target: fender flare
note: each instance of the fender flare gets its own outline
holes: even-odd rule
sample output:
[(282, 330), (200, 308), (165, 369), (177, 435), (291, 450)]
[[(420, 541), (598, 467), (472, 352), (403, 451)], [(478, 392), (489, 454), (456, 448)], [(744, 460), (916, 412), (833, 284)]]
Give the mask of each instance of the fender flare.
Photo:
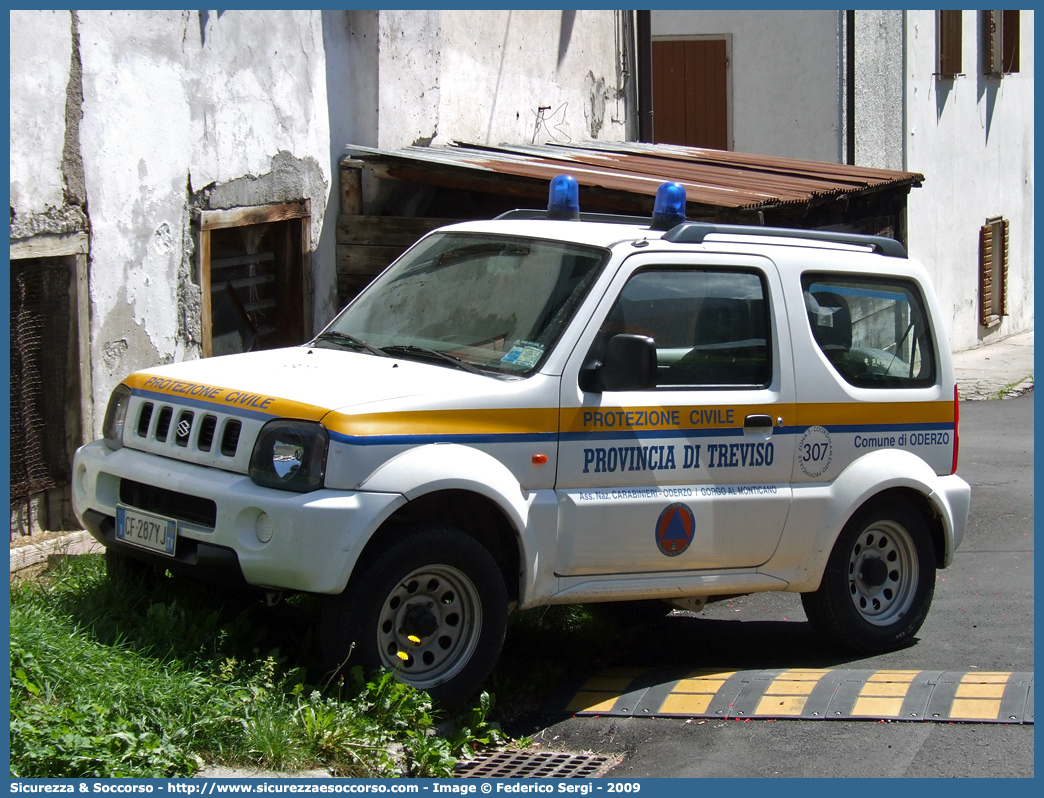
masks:
[(386, 462), (364, 479), (358, 490), (402, 494), (408, 502), (424, 495), (443, 490), (462, 490), (472, 492), (488, 498), (502, 510), (513, 528), (520, 546), (524, 530), (528, 527), (531, 492), (523, 489), (517, 478), (501, 461), (482, 451), (465, 445), (448, 443), (432, 443), (412, 448), (397, 455)]
[(876, 496), (896, 489), (911, 490), (923, 496), (942, 520), (944, 545), (942, 561), (948, 563), (952, 557), (954, 546), (954, 527), (952, 510), (946, 498), (937, 488), (940, 477), (920, 458), (909, 452), (892, 449), (872, 451), (852, 463), (830, 483), (794, 483), (792, 504), (777, 551), (758, 571), (786, 580), (790, 591), (809, 592), (818, 589), (827, 561), (841, 531), (856, 512)]

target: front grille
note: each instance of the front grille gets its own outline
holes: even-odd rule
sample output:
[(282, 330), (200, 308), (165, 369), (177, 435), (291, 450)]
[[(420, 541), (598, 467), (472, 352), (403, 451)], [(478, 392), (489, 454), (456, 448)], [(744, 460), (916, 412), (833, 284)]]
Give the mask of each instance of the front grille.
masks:
[(194, 415), (191, 411), (183, 410), (179, 415), (177, 424), (175, 430), (175, 444), (181, 447), (187, 447), (191, 432)]
[[(249, 445), (242, 420), (222, 414), (209, 412), (197, 412), (174, 403), (169, 404), (145, 400), (138, 406), (132, 428), (140, 443), (135, 448), (203, 465), (228, 468), (240, 452), (240, 442)], [(253, 423), (245, 429), (253, 431)]]
[(236, 454), (242, 425), (238, 420), (230, 420), (226, 422), (221, 442), (221, 453), (228, 457), (232, 457)]
[(166, 442), (174, 409), (170, 406), (164, 406), (160, 411), (157, 421), (156, 431), (155, 436), (157, 441), (161, 442)]
[(120, 503), (145, 511), (212, 529), (216, 527), (217, 504), (212, 500), (173, 491), (121, 478), (120, 487)]
[(143, 404), (139, 417), (137, 428), (137, 432), (138, 436), (143, 438), (147, 437), (150, 424), (155, 406), (150, 401)]
[(201, 422), (200, 432), (198, 438), (198, 447), (200, 451), (209, 452), (213, 444), (217, 423), (217, 417), (208, 414), (204, 416)]

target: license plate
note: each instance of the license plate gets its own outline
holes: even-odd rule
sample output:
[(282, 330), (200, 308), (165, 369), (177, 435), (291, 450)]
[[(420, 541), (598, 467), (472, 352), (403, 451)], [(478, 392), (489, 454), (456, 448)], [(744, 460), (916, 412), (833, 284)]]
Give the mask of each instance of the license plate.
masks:
[(168, 556), (174, 556), (177, 536), (177, 521), (148, 513), (132, 508), (118, 506), (116, 520), (116, 538), (129, 544)]

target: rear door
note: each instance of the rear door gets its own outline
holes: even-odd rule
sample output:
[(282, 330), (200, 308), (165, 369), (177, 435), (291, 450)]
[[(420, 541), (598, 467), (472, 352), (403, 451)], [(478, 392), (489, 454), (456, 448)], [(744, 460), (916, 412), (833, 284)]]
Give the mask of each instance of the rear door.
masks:
[[(667, 256), (648, 253), (626, 260), (569, 360), (562, 379), (560, 457), (557, 481), (560, 521), (556, 571), (561, 576), (741, 568), (755, 567), (768, 560), (776, 548), (790, 505), (790, 477), (794, 460), (794, 435), (776, 433), (792, 423), (795, 390), (790, 340), (779, 277), (773, 264), (764, 258), (698, 255)], [(616, 333), (645, 334), (656, 342), (659, 376), (656, 388), (640, 391), (585, 392), (578, 386), (582, 365), (601, 356), (608, 339)]]

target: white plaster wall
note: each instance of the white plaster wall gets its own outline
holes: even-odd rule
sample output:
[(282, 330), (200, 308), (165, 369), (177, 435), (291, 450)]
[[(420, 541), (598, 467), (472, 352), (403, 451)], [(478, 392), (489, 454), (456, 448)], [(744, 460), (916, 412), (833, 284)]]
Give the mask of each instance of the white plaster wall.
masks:
[[(329, 134), (321, 23), (319, 12), (164, 12), (79, 12), (84, 99), (80, 133), (91, 221), (91, 315), (95, 405), (102, 409), (113, 386), (133, 369), (198, 355), (194, 348), (184, 349), (178, 335), (179, 272), (197, 263), (189, 230), (189, 196), (207, 185), (267, 173), (277, 152), (317, 160), (327, 186), (311, 198), (313, 246), (319, 239), (330, 181)], [(333, 246), (312, 255), (330, 274), (316, 278), (333, 282)]]
[(653, 37), (732, 34), (730, 109), (731, 107), (734, 151), (837, 163), (844, 161), (842, 134), (841, 49), (839, 12), (827, 10), (773, 11), (654, 10), (651, 15)]
[(69, 11), (11, 10), (10, 15), (10, 179), (11, 205), (22, 215), (43, 214), (50, 208), (60, 208), (64, 205), (61, 163), (64, 143), (66, 90), (69, 79), (71, 52), (71, 20)]
[(396, 148), (411, 144), (429, 144), (437, 133), (439, 118), (442, 47), (441, 12), (421, 10), (383, 11), (379, 11), (379, 73), (378, 147)]
[(904, 114), (904, 11), (885, 11), (857, 10), (855, 17), (855, 164), (862, 166), (899, 170), (904, 170), (903, 136)]
[(441, 12), (442, 62), (437, 144), (456, 140), (493, 145), (504, 142), (519, 144), (597, 140), (624, 140), (628, 129), (624, 79), (621, 70), (632, 44), (622, 41), (623, 11), (589, 10), (565, 11), (531, 10), (489, 11), (470, 10)]
[[(963, 74), (952, 81), (935, 79), (935, 14), (931, 11), (907, 11), (907, 59), (909, 70), (907, 94), (907, 168), (927, 175), (924, 185), (910, 193), (908, 221), (910, 255), (924, 262), (931, 272), (946, 315), (945, 321), (955, 352), (1033, 328), (1034, 256), (1033, 144), (1034, 140), (1034, 11), (1021, 11), (1021, 72), (998, 78), (982, 75), (980, 12), (965, 11), (963, 21)], [(978, 326), (978, 293), (979, 228), (990, 216), (1003, 216), (1011, 221), (1009, 261), (1008, 316), (999, 327), (987, 332)]]

